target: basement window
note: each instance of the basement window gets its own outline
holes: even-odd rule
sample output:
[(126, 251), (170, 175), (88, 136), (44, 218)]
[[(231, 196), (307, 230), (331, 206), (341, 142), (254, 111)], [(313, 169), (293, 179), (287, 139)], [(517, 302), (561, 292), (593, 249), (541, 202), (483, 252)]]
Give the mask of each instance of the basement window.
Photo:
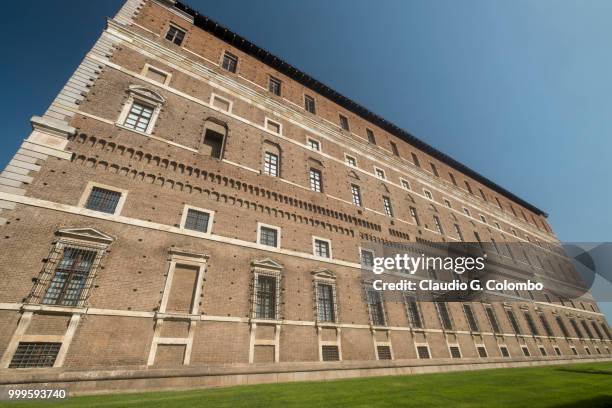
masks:
[(390, 346), (382, 345), (378, 345), (377, 348), (378, 359), (381, 360), (392, 360), (392, 358)]
[(430, 354), (429, 349), (427, 346), (423, 345), (421, 346), (417, 346), (417, 355), (419, 359), (430, 359)]
[(452, 358), (461, 358), (461, 354), (459, 346), (450, 346), (449, 349), (450, 353)]
[(26, 368), (49, 367), (53, 367), (61, 346), (61, 343), (29, 342), (20, 342), (14, 354), (10, 363), (9, 368)]
[(338, 346), (327, 345), (323, 345), (321, 349), (322, 360), (325, 361), (340, 361), (339, 351)]

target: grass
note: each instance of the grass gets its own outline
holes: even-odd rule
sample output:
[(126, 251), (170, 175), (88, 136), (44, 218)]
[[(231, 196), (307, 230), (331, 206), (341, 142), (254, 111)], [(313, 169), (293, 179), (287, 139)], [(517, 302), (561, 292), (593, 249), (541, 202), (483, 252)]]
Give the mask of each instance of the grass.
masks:
[(254, 385), (189, 391), (140, 393), (96, 396), (72, 397), (60, 403), (19, 403), (11, 402), (0, 406), (15, 407), (41, 406), (46, 407), (202, 407), (210, 408), (223, 407), (326, 407), (330, 406), (357, 407), (488, 407), (554, 407), (558, 408), (581, 407), (597, 408), (612, 407), (612, 362), (595, 363), (526, 368), (495, 369), (466, 372), (443, 373), (401, 376), (362, 378), (321, 382), (304, 382)]

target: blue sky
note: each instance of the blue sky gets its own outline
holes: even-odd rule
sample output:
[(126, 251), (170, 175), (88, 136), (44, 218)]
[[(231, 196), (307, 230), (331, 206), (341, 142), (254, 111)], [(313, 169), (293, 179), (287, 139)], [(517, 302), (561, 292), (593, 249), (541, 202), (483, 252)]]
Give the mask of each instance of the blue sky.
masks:
[[(331, 1), (313, 0), (305, 2), (275, 0), (241, 2), (190, 0), (188, 4), (275, 54), (464, 163), (550, 214), (550, 222), (561, 241), (610, 241), (612, 233), (611, 197), (612, 153), (612, 33), (610, 1), (524, 0), (464, 0)], [(104, 27), (104, 17), (113, 15), (122, 2), (117, 0), (93, 1), (57, 1), (15, 2), (5, 5), (4, 20), (0, 26), (3, 56), (0, 66), (1, 100), (4, 128), (0, 153), (0, 168), (4, 167), (29, 131), (29, 116), (42, 114)], [(608, 316), (612, 318), (612, 304), (602, 305)]]

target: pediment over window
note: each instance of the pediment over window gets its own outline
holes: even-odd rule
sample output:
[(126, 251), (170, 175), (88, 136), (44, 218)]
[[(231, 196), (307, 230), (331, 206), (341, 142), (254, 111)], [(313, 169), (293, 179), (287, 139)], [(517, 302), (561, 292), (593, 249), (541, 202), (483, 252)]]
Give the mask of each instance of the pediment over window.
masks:
[(280, 270), (284, 268), (283, 265), (274, 260), (270, 258), (262, 258), (264, 259), (256, 260), (252, 260), (251, 265), (258, 268), (269, 269)]
[(315, 278), (326, 279), (331, 279), (335, 280), (336, 278), (336, 274), (330, 270), (328, 269), (318, 269), (316, 270), (311, 272), (312, 274)]
[(350, 178), (351, 177), (354, 178), (358, 180), (360, 180), (360, 179), (358, 175), (354, 170), (350, 170), (348, 174)]
[(160, 94), (152, 90), (142, 86), (138, 85), (129, 85), (129, 92), (156, 103), (162, 104), (165, 103), (165, 98)]
[(56, 235), (61, 237), (93, 242), (99, 243), (108, 244), (112, 243), (115, 239), (113, 237), (93, 228), (85, 227), (87, 228), (71, 228), (61, 229), (56, 231)]

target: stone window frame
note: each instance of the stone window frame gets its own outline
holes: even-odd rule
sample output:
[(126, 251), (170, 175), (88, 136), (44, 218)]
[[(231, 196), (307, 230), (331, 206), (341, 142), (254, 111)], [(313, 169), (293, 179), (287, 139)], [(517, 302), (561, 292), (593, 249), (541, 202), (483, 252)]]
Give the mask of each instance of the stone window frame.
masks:
[(364, 268), (370, 270), (373, 268), (373, 264), (372, 266), (367, 266), (363, 264), (363, 252), (368, 252), (372, 254), (372, 259), (374, 259), (377, 253), (373, 250), (368, 248), (364, 248), (360, 246), (359, 249), (359, 262), (361, 266), (361, 268)]
[[(322, 144), (320, 140), (310, 136), (308, 136), (307, 139), (307, 145), (308, 149), (309, 149), (316, 152), (322, 153)], [(316, 149), (311, 146), (311, 142), (313, 142), (319, 147)]]
[[(232, 52), (227, 49), (224, 49), (220, 57), (219, 67), (224, 71), (227, 72), (234, 74), (239, 74), (239, 70), (240, 66), (239, 61), (239, 56)], [(234, 70), (230, 70), (224, 66), (225, 64), (226, 56), (229, 60), (233, 60), (235, 63)]]
[(411, 191), (412, 190), (411, 185), (409, 181), (401, 177), (400, 178), (400, 184), (403, 189), (407, 191)]
[[(256, 243), (263, 247), (267, 250), (271, 248), (281, 249), (281, 227), (273, 225), (260, 222), (257, 222), (257, 232)], [(277, 232), (276, 241), (276, 246), (272, 246), (261, 243), (261, 228), (263, 227), (275, 230)]]
[[(345, 153), (344, 154), (344, 160), (346, 164), (350, 167), (354, 168), (358, 168), (358, 163), (356, 157), (352, 155)], [(352, 159), (355, 164), (353, 165), (349, 163), (349, 158)]]
[[(334, 325), (339, 323), (339, 313), (337, 289), (337, 285), (336, 283), (337, 277), (335, 273), (327, 269), (320, 269), (312, 272), (313, 280), (313, 285), (315, 306), (314, 310), (315, 314), (315, 321), (317, 325)], [(332, 287), (332, 296), (333, 320), (329, 321), (325, 321), (319, 320), (319, 304), (318, 285), (320, 284), (324, 284)]]
[[(403, 302), (405, 307), (407, 320), (410, 328), (413, 330), (425, 331), (426, 327), (425, 320), (423, 315), (421, 306), (419, 303), (418, 298), (415, 292), (403, 292)], [(416, 306), (416, 312), (420, 321), (420, 327), (416, 327), (411, 316), (413, 314), (410, 309), (410, 302), (413, 300)]]
[(428, 359), (432, 359), (433, 358), (432, 356), (431, 349), (428, 343), (426, 342), (416, 342), (414, 343), (415, 351), (417, 359), (422, 359), (419, 354), (418, 348), (421, 347), (426, 347), (428, 351)]
[[(463, 358), (463, 354), (461, 350), (460, 344), (456, 341), (457, 342), (451, 343), (447, 342), (447, 348), (451, 359), (461, 359)], [(458, 349), (459, 353), (459, 357), (454, 357), (452, 356), (451, 347), (455, 347)]]
[[(309, 94), (304, 93), (303, 96), (304, 106), (304, 110), (314, 115), (316, 115), (317, 108), (317, 104), (316, 99), (315, 97)], [(311, 103), (312, 107), (312, 110), (311, 110), (307, 108), (308, 104), (307, 102), (308, 98)]]
[[(179, 25), (172, 22), (168, 24), (168, 25), (164, 35), (163, 34), (163, 39), (164, 39), (179, 47), (182, 47), (186, 40), (189, 31), (188, 30), (183, 28)], [(183, 37), (179, 45), (174, 42), (174, 38), (171, 40), (167, 38), (168, 33), (172, 27), (176, 30), (184, 32), (183, 33)]]
[[(86, 186), (79, 200), (77, 206), (85, 209), (89, 211), (94, 211), (97, 213), (112, 215), (120, 215), (124, 205), (126, 201), (129, 190), (122, 189), (112, 186), (92, 181), (89, 181)], [(91, 194), (94, 187), (119, 193), (122, 194), (113, 213), (112, 214), (86, 208), (85, 206)]]
[[(276, 77), (272, 76), (273, 75), (268, 75), (268, 91), (273, 94), (280, 97), (282, 96), (282, 81)], [(274, 92), (271, 88), (273, 88), (272, 85), (274, 83), (277, 85), (278, 93)]]
[[(377, 179), (382, 180), (387, 180), (387, 178), (385, 170), (376, 166), (374, 166), (374, 175)], [(382, 178), (379, 174), (378, 172), (379, 170), (382, 174)]]
[[(383, 293), (374, 289), (373, 286), (373, 281), (368, 280), (363, 282), (362, 286), (363, 294), (367, 307), (368, 319), (370, 326), (375, 327), (388, 327), (388, 318)], [(380, 301), (381, 310), (383, 322), (383, 325), (374, 324), (371, 303), (368, 298), (370, 291), (378, 294)]]
[(423, 195), (427, 200), (434, 201), (433, 195), (431, 191), (427, 189), (423, 188)]
[[(232, 113), (233, 105), (233, 101), (228, 98), (222, 96), (213, 92), (210, 97), (209, 104), (210, 108), (218, 110), (227, 113)], [(214, 104), (215, 100), (219, 100), (227, 103), (228, 105), (228, 109), (226, 110), (223, 109), (218, 107)]]
[[(281, 308), (282, 304), (282, 288), (281, 290), (283, 266), (277, 262), (269, 258), (266, 258), (262, 260), (255, 260), (251, 262), (252, 283), (251, 294), (251, 320), (255, 321), (270, 322), (279, 322), (282, 318), (282, 312)], [(276, 279), (276, 286), (275, 290), (276, 294), (275, 305), (274, 318), (263, 318), (257, 316), (257, 305), (258, 301), (257, 296), (257, 286), (259, 276), (264, 276), (271, 277)]]
[[(183, 211), (181, 216), (180, 225), (180, 229), (188, 231), (210, 235), (212, 232), (212, 228), (214, 220), (215, 211), (208, 209), (197, 207), (188, 204), (184, 204)], [(209, 221), (207, 227), (207, 231), (204, 232), (185, 228), (185, 225), (188, 213), (190, 209), (201, 212), (207, 213), (209, 216)]]
[[(313, 235), (312, 238), (312, 250), (313, 256), (319, 259), (329, 260), (333, 259), (332, 246), (332, 241), (329, 239)], [(329, 257), (325, 257), (317, 255), (316, 252), (316, 241), (322, 241), (328, 243)]]
[[(505, 344), (498, 344), (499, 349), (501, 357), (504, 358), (511, 358), (512, 356), (510, 352), (510, 350), (507, 345), (507, 344), (503, 343)], [(503, 352), (501, 351), (502, 347), (505, 348), (508, 355), (509, 356), (504, 356)]]
[[(264, 126), (267, 131), (276, 135), (283, 135), (283, 128), (282, 123), (279, 122), (268, 117), (265, 117)], [(279, 130), (276, 133), (272, 128), (268, 127), (269, 123), (271, 123), (277, 125)]]
[[(489, 354), (485, 344), (484, 343), (475, 343), (475, 347), (478, 355), (478, 358), (489, 358)], [(483, 348), (485, 352), (485, 356), (480, 356), (479, 348), (481, 347)]]
[[(127, 90), (128, 97), (124, 104), (115, 124), (120, 128), (139, 133), (149, 135), (152, 133), (158, 119), (162, 107), (166, 102), (165, 98), (157, 92), (140, 85), (130, 85)], [(131, 110), (134, 103), (138, 103), (153, 107), (153, 113), (145, 131), (144, 132), (125, 126), (125, 122)]]
[(141, 71), (141, 75), (149, 80), (153, 80), (145, 75), (150, 71), (155, 71), (163, 75), (165, 75), (165, 79), (163, 83), (160, 84), (164, 85), (168, 85), (170, 82), (172, 75), (173, 74), (169, 72), (161, 69), (148, 63), (145, 63)]
[[(37, 277), (29, 295), (26, 300), (27, 304), (43, 305), (43, 307), (82, 308), (86, 306), (94, 281), (101, 266), (101, 262), (109, 247), (116, 239), (94, 228), (64, 228), (55, 232), (57, 239), (52, 242), (52, 246), (48, 256), (45, 260), (42, 270)], [(57, 268), (63, 257), (64, 249), (77, 247), (97, 253), (96, 254), (84, 285), (79, 296), (79, 300), (76, 305), (48, 304), (43, 304), (42, 302), (56, 273)]]

